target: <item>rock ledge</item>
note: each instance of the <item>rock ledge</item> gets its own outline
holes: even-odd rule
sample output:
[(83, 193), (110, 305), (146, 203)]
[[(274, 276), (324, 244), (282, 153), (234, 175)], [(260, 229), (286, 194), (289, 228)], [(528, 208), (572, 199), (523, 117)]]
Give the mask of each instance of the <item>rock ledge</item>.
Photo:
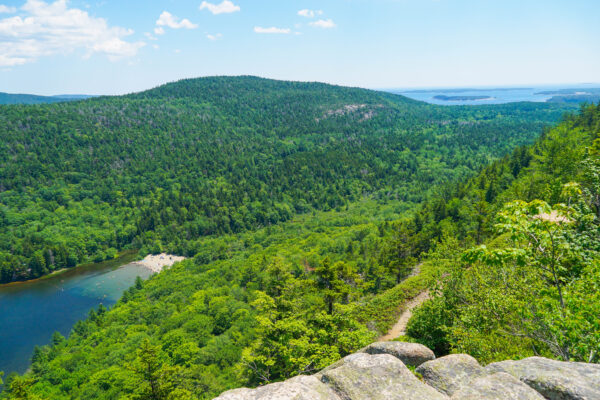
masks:
[[(348, 356), (312, 376), (300, 376), (254, 389), (233, 389), (222, 394), (215, 400), (445, 400), (600, 400), (600, 365), (559, 361), (538, 357), (533, 357), (517, 361), (504, 361), (491, 364), (484, 368), (471, 356), (464, 354), (454, 354), (436, 359), (432, 351), (422, 345), (397, 342), (376, 342), (356, 353)], [(407, 366), (416, 369), (416, 375)]]

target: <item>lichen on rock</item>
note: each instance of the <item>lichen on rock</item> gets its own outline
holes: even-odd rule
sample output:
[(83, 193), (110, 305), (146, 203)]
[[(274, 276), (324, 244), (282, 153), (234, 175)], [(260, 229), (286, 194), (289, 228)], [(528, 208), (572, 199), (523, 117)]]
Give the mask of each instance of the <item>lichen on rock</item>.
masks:
[[(422, 345), (397, 342), (377, 342), (362, 349), (357, 353), (349, 355), (312, 376), (298, 376), (282, 382), (274, 383), (254, 389), (234, 389), (221, 394), (216, 400), (545, 400), (600, 400), (600, 365), (572, 362), (564, 362), (538, 357), (533, 357), (518, 361), (504, 361), (491, 364), (484, 368), (471, 356), (464, 354), (453, 354), (435, 359), (433, 352)], [(421, 381), (406, 365), (417, 366), (416, 370), (422, 377)]]

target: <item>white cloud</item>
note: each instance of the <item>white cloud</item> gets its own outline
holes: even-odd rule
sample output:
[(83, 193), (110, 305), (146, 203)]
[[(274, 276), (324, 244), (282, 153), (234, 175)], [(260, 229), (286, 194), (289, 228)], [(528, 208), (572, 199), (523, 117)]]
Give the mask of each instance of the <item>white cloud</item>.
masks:
[(326, 19), (328, 20), (321, 19), (316, 21), (308, 23), (312, 26), (325, 29), (335, 28), (336, 26), (332, 19)]
[(206, 36), (209, 40), (214, 41), (218, 40), (222, 38), (222, 34), (220, 33), (216, 33), (218, 34), (207, 34)]
[(179, 18), (166, 11), (163, 11), (156, 22), (157, 27), (155, 29), (155, 34), (164, 34), (164, 27), (168, 27), (174, 29), (194, 29), (198, 27), (198, 25), (192, 23), (192, 22), (185, 18), (180, 21)]
[(312, 10), (307, 9), (303, 9), (297, 12), (298, 15), (304, 17), (308, 18), (312, 18), (315, 16), (315, 12)]
[(201, 10), (206, 9), (215, 15), (225, 13), (231, 13), (240, 11), (240, 7), (236, 5), (232, 2), (228, 0), (225, 0), (219, 4), (215, 4), (204, 1), (201, 4), (199, 8)]
[(145, 31), (144, 36), (146, 36), (149, 40), (153, 40), (154, 41), (158, 39), (151, 34), (152, 33), (146, 32)]
[(16, 7), (11, 7), (4, 5), (0, 4), (0, 13), (14, 13), (17, 11)]
[(145, 42), (131, 42), (123, 39), (133, 34), (133, 30), (108, 25), (106, 19), (91, 17), (87, 12), (74, 8), (67, 8), (67, 0), (58, 0), (52, 3), (47, 3), (40, 0), (28, 0), (21, 8), (23, 15), (0, 19), (0, 66), (10, 66), (21, 65), (35, 60), (40, 57), (58, 54), (66, 54), (78, 49), (84, 49), (86, 58), (95, 53), (103, 54), (114, 60), (119, 58), (135, 56), (140, 48), (144, 46)]
[(265, 34), (287, 34), (291, 33), (291, 29), (287, 28), (283, 28), (271, 27), (267, 28), (259, 27), (258, 26), (254, 28), (254, 32), (256, 33)]
[(8, 55), (0, 54), (0, 66), (8, 67), (25, 64), (28, 60), (27, 58), (21, 57), (17, 57), (13, 55)]
[(317, 10), (303, 9), (297, 12), (298, 15), (304, 17), (309, 18), (313, 18), (317, 15), (322, 15), (323, 13), (323, 11), (321, 10)]

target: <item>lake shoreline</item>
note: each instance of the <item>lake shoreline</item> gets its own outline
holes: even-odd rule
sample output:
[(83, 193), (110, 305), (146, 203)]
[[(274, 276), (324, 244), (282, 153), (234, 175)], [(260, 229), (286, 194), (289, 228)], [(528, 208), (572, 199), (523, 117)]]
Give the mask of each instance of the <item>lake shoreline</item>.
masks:
[(154, 273), (158, 273), (167, 267), (171, 267), (174, 263), (183, 261), (186, 257), (173, 255), (173, 254), (162, 253), (156, 255), (148, 254), (144, 259), (131, 262), (134, 264), (142, 266), (149, 269)]
[(135, 262), (134, 260), (137, 258), (138, 250), (125, 250), (118, 254), (116, 258), (109, 260), (105, 260), (98, 263), (88, 263), (82, 264), (69, 268), (63, 268), (53, 271), (50, 273), (34, 279), (22, 280), (5, 283), (0, 284), (0, 288), (4, 287), (15, 286), (23, 284), (27, 284), (36, 282), (51, 278), (65, 273), (87, 267), (102, 266), (102, 265), (118, 267), (127, 264)]
[(153, 272), (147, 268), (131, 262), (140, 258), (138, 250), (129, 250), (120, 257), (99, 263), (85, 264), (52, 274), (45, 275), (43, 278), (0, 287), (0, 363), (0, 369), (9, 374), (13, 372), (24, 373), (30, 365), (30, 358), (35, 346), (42, 346), (50, 343), (53, 332), (57, 331), (67, 338), (77, 321), (88, 319), (89, 310), (97, 308), (101, 304), (110, 309), (135, 282), (138, 277), (145, 280), (152, 276)]

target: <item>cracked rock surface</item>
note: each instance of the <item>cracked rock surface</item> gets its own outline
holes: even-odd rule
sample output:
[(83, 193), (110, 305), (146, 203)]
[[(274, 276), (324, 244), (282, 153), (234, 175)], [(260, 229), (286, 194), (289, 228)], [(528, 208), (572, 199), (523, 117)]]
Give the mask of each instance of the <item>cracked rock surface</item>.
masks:
[(565, 362), (539, 357), (532, 357), (517, 361), (503, 361), (487, 365), (486, 370), (490, 372), (506, 372), (528, 385), (550, 400), (591, 400), (600, 399), (600, 365), (576, 362)]
[[(460, 400), (600, 400), (600, 365), (572, 362), (564, 362), (538, 357), (533, 357), (517, 361), (509, 360), (490, 364), (484, 368), (471, 356), (464, 354), (454, 354), (438, 358), (424, 346), (410, 343), (392, 342), (377, 342), (336, 362), (315, 375), (294, 377), (285, 381), (267, 385), (254, 389), (234, 389), (221, 394), (216, 400)], [(416, 367), (416, 375), (406, 366)]]

